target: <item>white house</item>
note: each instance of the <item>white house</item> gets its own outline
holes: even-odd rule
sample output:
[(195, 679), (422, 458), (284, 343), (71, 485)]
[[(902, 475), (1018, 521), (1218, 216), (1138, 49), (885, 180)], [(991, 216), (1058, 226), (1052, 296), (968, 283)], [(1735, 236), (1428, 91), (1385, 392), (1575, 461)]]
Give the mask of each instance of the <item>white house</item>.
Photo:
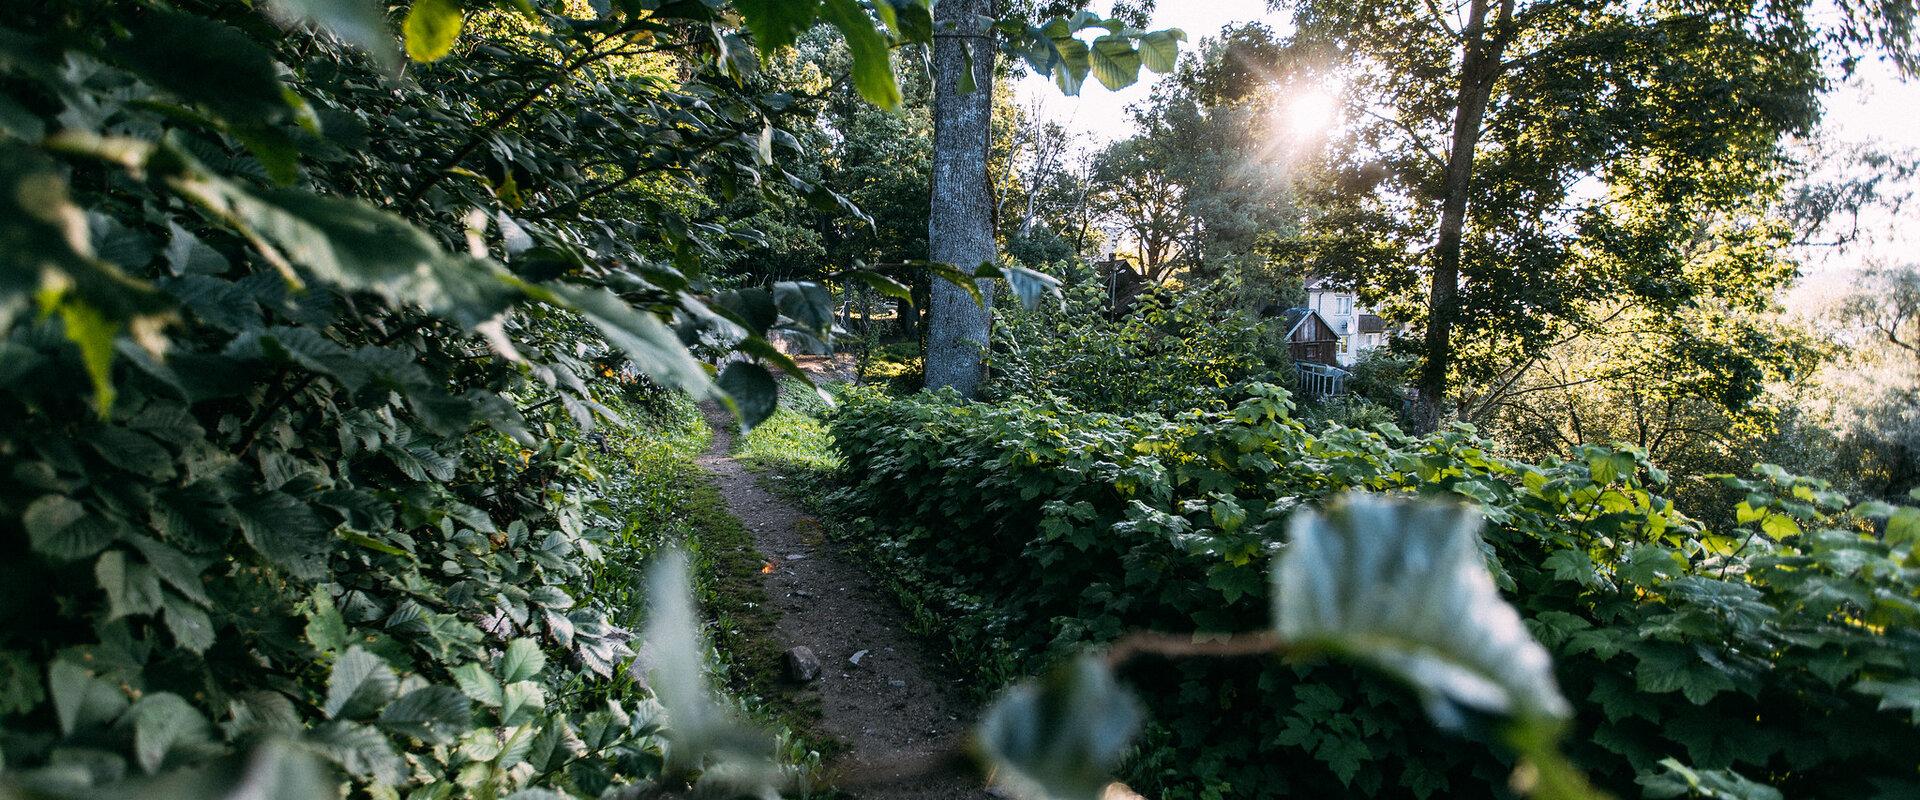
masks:
[(1332, 328), (1337, 339), (1335, 358), (1341, 366), (1351, 366), (1365, 353), (1385, 345), (1388, 340), (1388, 326), (1382, 318), (1360, 304), (1355, 293), (1325, 277), (1312, 276), (1307, 279), (1308, 307), (1314, 311)]

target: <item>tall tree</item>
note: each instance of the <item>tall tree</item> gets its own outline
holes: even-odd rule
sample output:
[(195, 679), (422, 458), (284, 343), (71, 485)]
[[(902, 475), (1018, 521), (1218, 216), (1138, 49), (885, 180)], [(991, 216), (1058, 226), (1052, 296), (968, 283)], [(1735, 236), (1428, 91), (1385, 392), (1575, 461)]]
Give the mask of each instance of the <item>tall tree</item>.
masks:
[(1355, 118), (1328, 160), (1321, 209), (1301, 247), (1318, 269), (1339, 275), (1426, 324), (1421, 398), (1432, 412), (1461, 381), (1482, 381), (1524, 362), (1543, 344), (1562, 338), (1621, 301), (1674, 312), (1708, 301), (1746, 308), (1764, 306), (1792, 273), (1768, 254), (1784, 244), (1768, 222), (1792, 164), (1782, 144), (1816, 123), (1828, 62), (1876, 43), (1907, 71), (1913, 67), (1913, 3), (1840, 3), (1832, 24), (1820, 25), (1808, 0), (1714, 0), (1698, 3), (1573, 0), (1338, 0), (1273, 0), (1296, 13), (1292, 68), (1342, 82)]
[[(930, 259), (972, 274), (980, 265), (997, 262), (992, 199), (988, 177), (995, 53), (983, 21), (993, 18), (995, 0), (943, 0), (935, 6), (934, 85), (934, 149), (929, 244)], [(962, 286), (938, 280), (933, 287), (925, 363), (927, 388), (951, 387), (967, 398), (973, 396), (981, 381), (984, 352), (989, 336), (989, 287), (981, 281), (980, 302)]]

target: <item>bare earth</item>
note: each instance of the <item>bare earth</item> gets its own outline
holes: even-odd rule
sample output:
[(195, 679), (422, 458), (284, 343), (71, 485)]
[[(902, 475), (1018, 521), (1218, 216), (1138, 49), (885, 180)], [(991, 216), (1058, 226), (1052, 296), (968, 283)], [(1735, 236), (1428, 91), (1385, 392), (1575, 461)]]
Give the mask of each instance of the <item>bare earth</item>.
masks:
[[(957, 687), (939, 679), (933, 655), (905, 631), (903, 614), (888, 598), (878, 595), (867, 573), (825, 539), (818, 524), (788, 502), (762, 489), (753, 475), (728, 455), (732, 443), (731, 420), (716, 408), (704, 410), (715, 433), (711, 447), (697, 462), (713, 474), (730, 510), (752, 533), (758, 549), (773, 569), (765, 575), (767, 597), (781, 616), (775, 630), (782, 648), (810, 647), (822, 665), (820, 677), (803, 690), (819, 693), (822, 731), (844, 740), (851, 749), (832, 767), (852, 780), (847, 793), (863, 800), (922, 798), (926, 800), (974, 800), (992, 797), (971, 777), (950, 772), (888, 784), (872, 780), (946, 753), (968, 726), (975, 710), (959, 703)], [(865, 650), (857, 667), (849, 659)]]

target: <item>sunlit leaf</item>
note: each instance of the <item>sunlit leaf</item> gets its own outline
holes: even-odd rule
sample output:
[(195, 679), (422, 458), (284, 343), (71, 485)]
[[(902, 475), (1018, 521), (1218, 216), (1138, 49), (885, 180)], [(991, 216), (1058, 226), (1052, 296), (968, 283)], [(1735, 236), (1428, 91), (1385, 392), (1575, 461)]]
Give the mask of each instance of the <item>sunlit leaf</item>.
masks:
[(454, 0), (416, 0), (410, 9), (404, 23), (405, 45), (408, 56), (416, 62), (432, 62), (446, 56), (452, 49), (459, 36), (464, 19), (463, 11)]

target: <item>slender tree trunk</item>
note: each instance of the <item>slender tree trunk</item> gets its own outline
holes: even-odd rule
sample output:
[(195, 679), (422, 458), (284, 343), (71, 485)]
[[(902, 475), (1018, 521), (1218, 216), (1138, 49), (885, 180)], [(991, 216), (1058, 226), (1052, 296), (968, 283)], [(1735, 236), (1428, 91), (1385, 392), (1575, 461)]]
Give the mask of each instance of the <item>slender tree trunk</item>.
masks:
[(1471, 0), (1467, 26), (1462, 32), (1464, 54), (1447, 166), (1444, 177), (1441, 217), (1437, 234), (1428, 308), (1429, 314), (1425, 338), (1425, 362), (1419, 382), (1422, 419), (1415, 421), (1427, 428), (1437, 424), (1442, 402), (1449, 387), (1448, 375), (1453, 359), (1452, 330), (1459, 310), (1457, 301), (1464, 233), (1477, 148), (1494, 85), (1500, 73), (1514, 0), (1502, 0), (1492, 32), (1487, 29), (1488, 0)]
[[(951, 264), (971, 274), (980, 264), (997, 262), (993, 223), (995, 212), (988, 173), (995, 52), (979, 20), (994, 15), (994, 0), (941, 0), (936, 6), (934, 149), (929, 244), (931, 261)], [(969, 399), (979, 390), (989, 333), (990, 313), (962, 288), (936, 278), (933, 282), (925, 370), (926, 388), (952, 387)], [(970, 94), (961, 91), (970, 60), (975, 88)], [(990, 287), (981, 280), (982, 295), (990, 294)]]

